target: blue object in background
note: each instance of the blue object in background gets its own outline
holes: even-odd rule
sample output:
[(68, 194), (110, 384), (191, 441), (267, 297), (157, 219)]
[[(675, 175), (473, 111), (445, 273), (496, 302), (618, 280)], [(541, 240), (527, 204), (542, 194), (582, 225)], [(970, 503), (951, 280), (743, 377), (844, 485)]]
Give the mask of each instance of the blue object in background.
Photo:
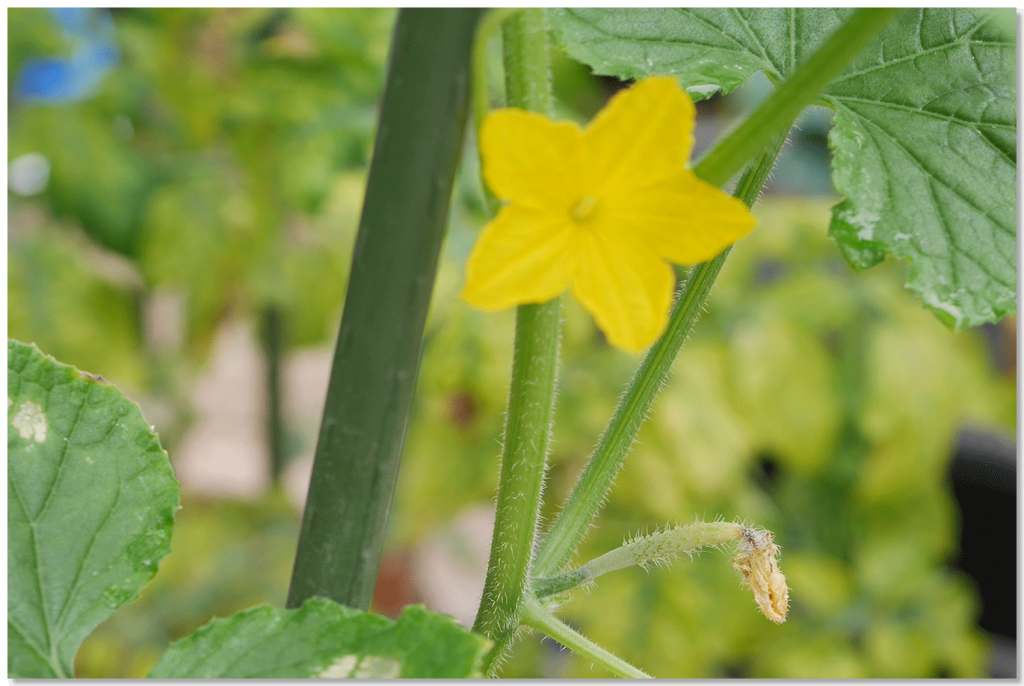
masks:
[(104, 76), (119, 60), (119, 52), (115, 42), (115, 29), (109, 12), (105, 9), (87, 8), (51, 8), (50, 13), (61, 27), (64, 37), (74, 49), (70, 58), (40, 58), (27, 61), (21, 68), (16, 81), (15, 96), (24, 99), (52, 103), (57, 103), (85, 99), (93, 94)]

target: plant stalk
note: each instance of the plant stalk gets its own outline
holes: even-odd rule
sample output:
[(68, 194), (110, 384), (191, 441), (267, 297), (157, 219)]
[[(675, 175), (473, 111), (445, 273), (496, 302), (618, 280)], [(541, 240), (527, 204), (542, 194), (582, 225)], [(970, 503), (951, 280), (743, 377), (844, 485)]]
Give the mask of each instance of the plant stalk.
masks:
[(531, 597), (527, 599), (524, 606), (523, 623), (541, 632), (577, 653), (606, 668), (613, 673), (623, 678), (654, 678), (594, 643), (559, 620), (536, 599)]
[(476, 147), (481, 175), (480, 179), (485, 206), (492, 217), (496, 215), (500, 208), (500, 202), (489, 189), (482, 176), (483, 163), (479, 143), (479, 134), (483, 121), (490, 109), (488, 69), (488, 56), (490, 39), (508, 18), (523, 8), (494, 8), (489, 10), (480, 22), (474, 42), (472, 64), (473, 88), (472, 106), (474, 135), (478, 143)]
[(473, 37), (483, 9), (410, 9), (400, 11), (391, 44), (390, 63), (346, 298), (287, 604), (292, 609), (310, 597), (321, 596), (360, 610), (368, 610), (373, 595), (421, 353), (424, 326), (448, 214), (455, 172), (461, 153), (470, 100), (470, 62)]
[(670, 528), (636, 538), (588, 562), (581, 567), (556, 577), (545, 579), (534, 579), (533, 586), (537, 599), (558, 594), (588, 583), (604, 574), (638, 565), (644, 567), (652, 563), (657, 564), (667, 563), (685, 553), (691, 553), (705, 546), (715, 546), (740, 539), (743, 530), (740, 524), (720, 521), (710, 522), (699, 522)]
[[(560, 327), (560, 302), (558, 298), (547, 303), (518, 306), (514, 353), (493, 537), (482, 599), (473, 629), (494, 641), (495, 645), (484, 661), (484, 672), (492, 675), (519, 627), (523, 600), (530, 594), (529, 585), (530, 566), (536, 535), (553, 413)], [(507, 97), (508, 105), (546, 114), (551, 112), (547, 35), (542, 9), (526, 9), (505, 22), (503, 30)]]

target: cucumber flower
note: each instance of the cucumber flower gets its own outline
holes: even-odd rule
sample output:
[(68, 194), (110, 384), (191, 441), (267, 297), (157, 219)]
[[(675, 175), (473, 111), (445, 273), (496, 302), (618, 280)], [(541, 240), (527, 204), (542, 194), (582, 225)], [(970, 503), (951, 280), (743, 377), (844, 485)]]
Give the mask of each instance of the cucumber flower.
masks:
[(496, 110), (488, 115), (479, 131), (484, 180), (505, 206), (484, 228), (467, 262), (467, 282), (461, 297), (475, 308), (494, 312), (516, 305), (549, 301), (571, 287), (573, 295), (594, 318), (611, 344), (634, 353), (653, 343), (667, 325), (675, 281), (670, 263), (693, 264), (711, 259), (751, 230), (755, 223), (745, 204), (698, 178), (686, 167), (693, 144), (695, 107), (673, 77), (651, 77), (615, 95), (584, 130), (576, 124), (517, 109)]

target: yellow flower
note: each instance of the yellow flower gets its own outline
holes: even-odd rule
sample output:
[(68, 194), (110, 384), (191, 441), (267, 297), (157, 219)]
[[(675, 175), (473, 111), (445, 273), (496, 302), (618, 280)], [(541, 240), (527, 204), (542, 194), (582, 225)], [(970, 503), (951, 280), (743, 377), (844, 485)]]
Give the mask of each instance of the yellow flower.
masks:
[(482, 232), (468, 260), (463, 300), (484, 311), (497, 311), (519, 304), (547, 302), (571, 287), (574, 296), (589, 311), (612, 344), (635, 353), (652, 343), (666, 327), (674, 286), (674, 273), (667, 261), (688, 265), (710, 259), (753, 229), (755, 221), (743, 203), (699, 179), (686, 167), (692, 147), (695, 109), (691, 100), (672, 77), (651, 77), (614, 96), (585, 130), (568, 121), (555, 121), (538, 114), (515, 109), (496, 110), (483, 121), (480, 137), (484, 179), (498, 198), (507, 202)]

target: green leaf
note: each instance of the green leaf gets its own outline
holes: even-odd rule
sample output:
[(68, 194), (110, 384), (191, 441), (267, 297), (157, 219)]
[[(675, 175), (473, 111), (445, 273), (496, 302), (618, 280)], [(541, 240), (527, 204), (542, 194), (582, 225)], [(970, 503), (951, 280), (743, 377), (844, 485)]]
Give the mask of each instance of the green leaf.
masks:
[[(850, 264), (859, 269), (875, 265), (889, 253), (912, 263), (907, 283), (944, 323), (956, 329), (996, 320), (1016, 309), (1016, 43), (1006, 37), (1002, 16), (977, 9), (928, 8), (904, 11), (854, 64), (823, 93), (823, 100), (836, 110), (830, 144), (834, 151), (833, 183), (846, 199), (834, 208), (830, 230)], [(733, 89), (760, 70), (776, 83), (788, 77), (848, 16), (851, 9), (572, 9), (549, 10), (550, 22), (570, 55), (592, 66), (599, 73), (634, 79), (652, 74), (676, 74), (695, 98)]]
[(631, 79), (657, 74), (675, 74), (694, 97), (706, 97), (718, 90), (728, 93), (745, 82), (754, 72), (763, 71), (775, 82), (785, 78), (810, 56), (841, 24), (852, 11), (842, 9), (690, 8), (608, 9), (567, 8), (548, 10), (548, 18), (560, 42), (572, 57), (591, 66), (596, 73)]
[(136, 405), (106, 382), (49, 358), (33, 346), (8, 341), (8, 676), (16, 678), (72, 677), (75, 652), (90, 632), (116, 609), (135, 598), (156, 571), (158, 563), (169, 551), (173, 513), (179, 503), (179, 489), (166, 454)]
[(323, 598), (312, 598), (293, 611), (265, 605), (241, 612), (228, 618), (214, 620), (190, 636), (173, 643), (149, 676), (155, 678), (304, 678), (320, 676), (326, 678), (450, 678), (481, 677), (480, 662), (489, 645), (486, 639), (461, 627), (450, 617), (431, 612), (420, 606), (407, 606), (397, 621), (345, 607)]
[(996, 320), (1016, 309), (1016, 45), (1003, 39), (992, 22), (982, 12), (946, 9), (902, 13), (877, 50), (864, 56), (847, 75), (830, 86), (827, 96), (837, 111), (829, 142), (834, 151), (833, 184), (847, 198), (834, 208), (830, 231), (851, 264), (859, 268), (873, 265), (886, 251), (911, 262), (907, 283), (946, 325), (956, 329)]

